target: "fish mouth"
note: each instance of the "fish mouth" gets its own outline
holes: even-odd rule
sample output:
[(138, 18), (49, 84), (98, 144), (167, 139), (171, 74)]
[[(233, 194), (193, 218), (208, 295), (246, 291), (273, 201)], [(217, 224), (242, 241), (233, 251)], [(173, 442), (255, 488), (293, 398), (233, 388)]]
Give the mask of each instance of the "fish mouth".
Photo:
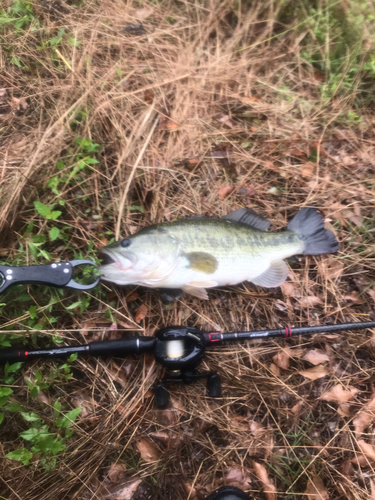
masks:
[(106, 249), (98, 250), (98, 258), (102, 261), (99, 267), (99, 269), (104, 275), (115, 272), (124, 272), (128, 271), (133, 268), (133, 263), (132, 259), (121, 255), (116, 252), (111, 252)]
[(98, 254), (98, 259), (102, 260), (101, 261), (101, 266), (105, 266), (109, 265), (116, 264), (116, 260), (112, 258), (109, 254), (105, 252), (99, 251)]

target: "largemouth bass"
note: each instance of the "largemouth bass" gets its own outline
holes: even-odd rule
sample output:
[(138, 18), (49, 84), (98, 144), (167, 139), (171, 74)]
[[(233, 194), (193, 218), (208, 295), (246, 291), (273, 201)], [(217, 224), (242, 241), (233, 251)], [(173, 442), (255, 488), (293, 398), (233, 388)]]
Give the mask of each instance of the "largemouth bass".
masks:
[(300, 210), (288, 224), (286, 230), (277, 232), (266, 232), (271, 223), (250, 209), (242, 208), (228, 214), (222, 219), (195, 216), (170, 222), (149, 226), (126, 238), (102, 248), (98, 253), (102, 263), (99, 269), (103, 280), (122, 285), (134, 284), (154, 288), (166, 288), (181, 289), (190, 294), (203, 299), (208, 299), (206, 289), (219, 286), (235, 285), (246, 280), (263, 287), (277, 287), (286, 280), (289, 269), (283, 259), (299, 254), (314, 255), (337, 252), (339, 245), (333, 233), (324, 228), (324, 222), (316, 209), (307, 207)]

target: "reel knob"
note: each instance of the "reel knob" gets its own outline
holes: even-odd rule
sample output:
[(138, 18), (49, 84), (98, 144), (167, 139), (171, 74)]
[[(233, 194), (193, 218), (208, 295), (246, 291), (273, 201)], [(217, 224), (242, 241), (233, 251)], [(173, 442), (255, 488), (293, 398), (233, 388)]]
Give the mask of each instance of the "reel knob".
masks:
[(210, 494), (206, 500), (251, 500), (251, 497), (241, 490), (239, 488), (227, 486), (223, 486)]

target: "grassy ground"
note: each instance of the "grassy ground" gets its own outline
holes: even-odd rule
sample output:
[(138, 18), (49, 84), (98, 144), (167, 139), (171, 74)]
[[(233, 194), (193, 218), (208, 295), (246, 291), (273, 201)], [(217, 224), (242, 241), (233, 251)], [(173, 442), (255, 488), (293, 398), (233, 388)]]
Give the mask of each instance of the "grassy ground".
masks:
[[(374, 116), (375, 62), (374, 2), (370, 0), (184, 1), (2, 0), (0, 14), (0, 218), (2, 263), (19, 264), (47, 263), (54, 259), (93, 258), (98, 247), (153, 222), (171, 220), (194, 213), (219, 216), (246, 205), (272, 220), (274, 228), (283, 228), (290, 216), (309, 203), (319, 208), (342, 244), (336, 256), (299, 258), (291, 264), (291, 277), (281, 289), (267, 290), (249, 284), (209, 292), (209, 302), (187, 296), (173, 305), (163, 305), (156, 291), (100, 287), (84, 294), (35, 287), (12, 290), (1, 297), (2, 345), (44, 346), (113, 338), (133, 329), (150, 336), (162, 325), (175, 324), (231, 330), (375, 319), (375, 238)], [(174, 388), (170, 409), (155, 410), (151, 390), (161, 371), (151, 358), (85, 359), (7, 366), (1, 376), (0, 401), (2, 408), (0, 497), (9, 500), (88, 499), (202, 499), (221, 483), (238, 485), (258, 499), (375, 499), (374, 384), (375, 341), (370, 330), (350, 334), (234, 345), (208, 354), (202, 365), (222, 374), (223, 397), (215, 401), (206, 397), (203, 383)]]

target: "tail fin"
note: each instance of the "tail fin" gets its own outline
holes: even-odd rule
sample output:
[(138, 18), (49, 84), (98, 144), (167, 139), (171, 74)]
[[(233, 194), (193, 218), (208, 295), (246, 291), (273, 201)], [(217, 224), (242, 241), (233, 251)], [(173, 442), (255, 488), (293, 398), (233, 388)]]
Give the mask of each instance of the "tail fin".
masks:
[(303, 253), (309, 255), (316, 255), (336, 252), (339, 248), (339, 244), (334, 235), (330, 230), (324, 228), (324, 221), (316, 209), (311, 207), (305, 207), (300, 210), (288, 224), (287, 229), (295, 232), (304, 243), (305, 244)]

